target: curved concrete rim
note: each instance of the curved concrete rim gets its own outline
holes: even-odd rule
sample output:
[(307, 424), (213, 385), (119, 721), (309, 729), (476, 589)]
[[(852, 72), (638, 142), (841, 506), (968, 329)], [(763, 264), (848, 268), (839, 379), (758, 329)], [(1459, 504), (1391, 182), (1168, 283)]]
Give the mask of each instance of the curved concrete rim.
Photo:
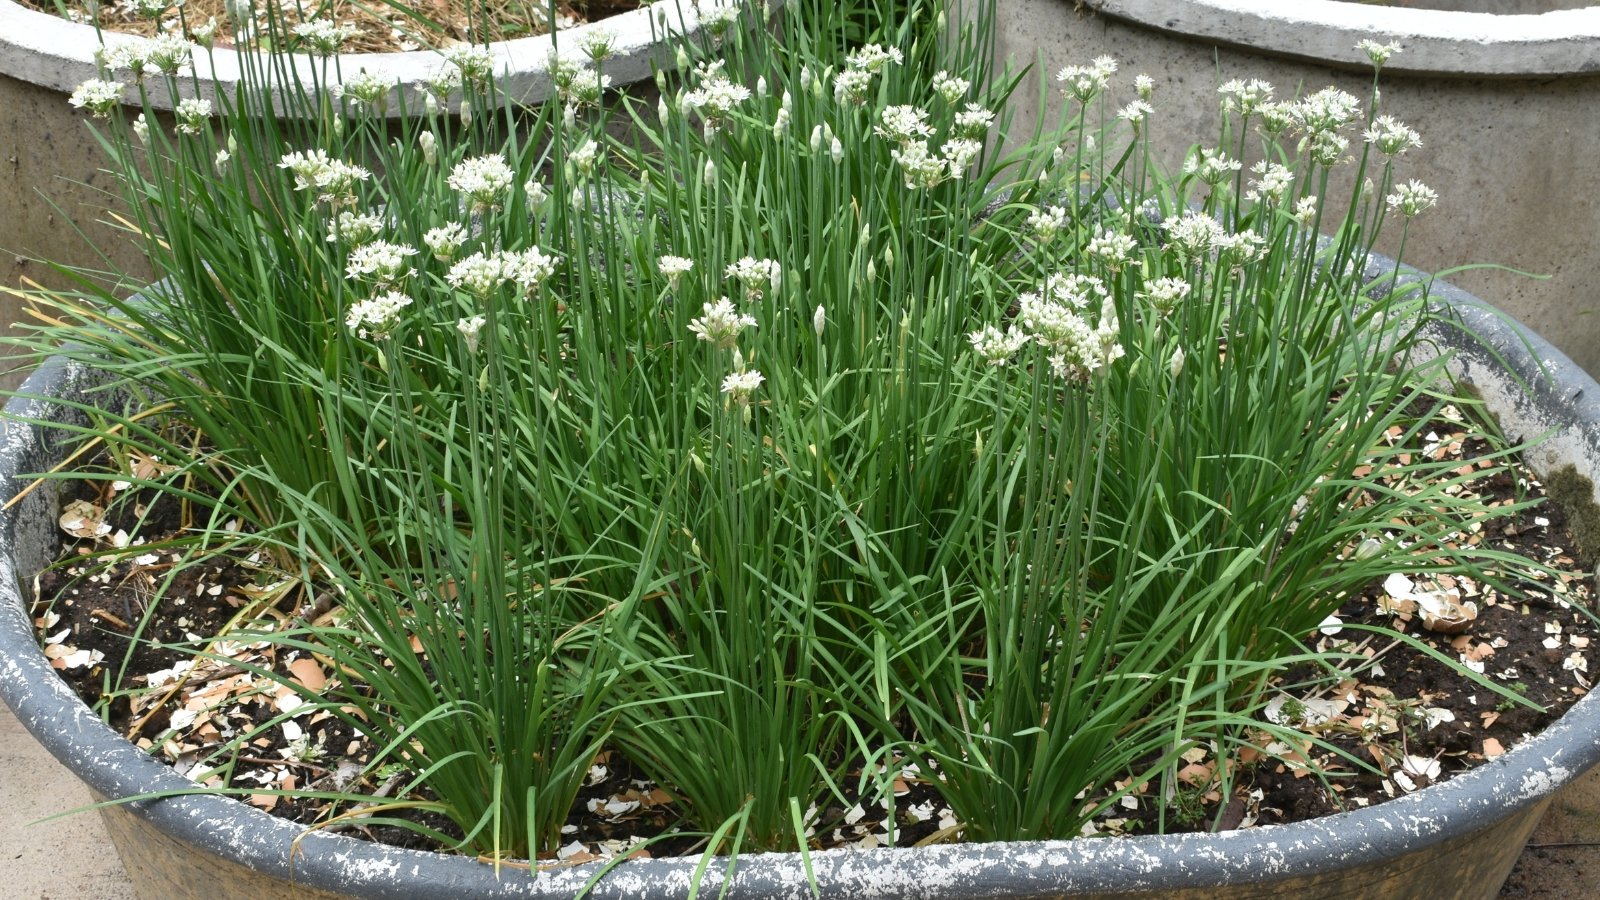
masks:
[[(702, 9), (685, 0), (658, 0), (641, 8), (594, 23), (550, 34), (489, 44), (499, 93), (525, 103), (541, 102), (553, 93), (547, 62), (552, 48), (559, 48), (562, 59), (582, 60), (581, 43), (587, 36), (610, 32), (615, 55), (604, 62), (603, 71), (617, 87), (651, 77), (653, 64), (666, 65), (673, 59), (665, 37), (696, 33)], [(73, 23), (54, 15), (24, 8), (13, 0), (0, 0), (0, 74), (66, 93), (99, 74), (95, 60), (103, 35), (91, 26)], [(285, 54), (302, 83), (316, 78), (332, 84), (362, 71), (389, 76), (398, 84), (385, 113), (392, 118), (402, 115), (400, 98), (411, 111), (421, 109), (422, 96), (413, 86), (433, 75), (444, 61), (441, 51), (343, 54), (323, 60), (300, 54)], [(168, 111), (185, 96), (215, 99), (219, 93), (230, 97), (242, 77), (248, 55), (225, 49), (207, 50), (195, 48), (193, 78), (186, 72), (179, 76), (183, 96), (172, 98), (161, 78), (148, 81), (151, 106)], [(106, 46), (145, 41), (136, 36), (104, 31)], [(732, 6), (736, 0), (705, 0), (704, 8)], [(131, 105), (139, 104), (136, 92), (128, 88), (124, 101)]]
[(1582, 74), (1600, 71), (1600, 6), (1531, 14), (1495, 14), (1408, 8), (1329, 0), (1088, 0), (1088, 6), (1098, 13), (1174, 34), (1325, 63), (1343, 69), (1371, 69), (1366, 56), (1354, 47), (1362, 39), (1399, 44), (1403, 49), (1384, 66), (1385, 73), (1397, 73), (1508, 78)]
[[(820, 897), (838, 900), (870, 896), (1045, 898), (1081, 892), (1139, 889), (1155, 891), (1277, 882), (1391, 859), (1485, 829), (1540, 801), (1600, 762), (1600, 694), (1590, 694), (1550, 727), (1510, 752), (1444, 783), (1376, 806), (1306, 822), (1213, 834), (828, 851), (743, 857), (725, 896), (739, 900), (810, 897), (808, 867), (815, 875)], [(130, 804), (137, 814), (179, 840), (226, 859), (300, 884), (361, 897), (574, 897), (599, 873), (599, 863), (535, 874), (507, 867), (500, 871), (471, 859), (384, 847), (344, 836), (303, 832), (301, 827), (219, 796), (187, 795)], [(1452, 285), (1436, 282), (1431, 295), (1468, 330), (1446, 325), (1434, 329), (1433, 341), (1457, 350), (1456, 376), (1471, 382), (1498, 410), (1509, 435), (1540, 435), (1559, 422), (1559, 433), (1527, 461), (1538, 471), (1575, 460), (1591, 474), (1600, 451), (1600, 385), (1554, 348)], [(24, 503), (0, 519), (0, 694), (34, 736), (96, 792), (112, 799), (195, 787), (108, 729), (55, 674), (40, 651), (18, 584), (19, 521), (53, 528), (54, 510), (23, 513)], [(93, 371), (58, 358), (41, 367), (7, 406), (8, 419), (0, 426), (0, 480), (38, 469), (44, 458), (44, 432), (28, 420), (53, 420), (67, 409), (50, 398), (79, 396), (96, 381)], [(606, 874), (588, 896), (609, 900), (685, 897), (698, 863), (692, 859), (633, 860)], [(705, 896), (716, 896), (726, 882), (723, 865), (711, 865), (704, 874)], [(1376, 257), (1367, 277), (1387, 283), (1395, 266)], [(1403, 280), (1425, 279), (1422, 274), (1402, 269)]]

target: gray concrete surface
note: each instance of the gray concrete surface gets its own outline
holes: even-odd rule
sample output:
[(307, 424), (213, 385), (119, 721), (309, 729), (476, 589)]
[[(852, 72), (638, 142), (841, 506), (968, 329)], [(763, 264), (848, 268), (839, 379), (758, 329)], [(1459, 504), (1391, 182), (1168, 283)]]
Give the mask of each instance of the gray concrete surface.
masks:
[(89, 803), (88, 791), (34, 741), (5, 705), (0, 703), (0, 898), (19, 900), (131, 900), (135, 896), (117, 856), (109, 844), (97, 813), (85, 813), (38, 824), (29, 824), (45, 816)]

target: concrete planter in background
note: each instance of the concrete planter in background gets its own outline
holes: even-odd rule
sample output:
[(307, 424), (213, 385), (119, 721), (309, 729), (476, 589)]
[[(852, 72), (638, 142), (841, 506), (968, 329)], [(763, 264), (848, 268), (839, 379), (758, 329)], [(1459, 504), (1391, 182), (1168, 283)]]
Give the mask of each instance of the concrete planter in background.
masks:
[[(26, 277), (53, 288), (70, 288), (72, 283), (50, 271), (40, 260), (93, 269), (119, 271), (147, 281), (153, 277), (138, 239), (108, 220), (106, 208), (120, 206), (120, 194), (102, 151), (84, 124), (87, 116), (66, 103), (73, 88), (96, 75), (94, 58), (102, 39), (94, 28), (28, 9), (10, 0), (0, 0), (0, 286), (18, 287)], [(693, 32), (698, 26), (697, 9), (687, 1), (662, 0), (596, 24), (563, 31), (556, 36), (563, 56), (577, 55), (585, 34), (604, 28), (614, 36), (615, 55), (604, 64), (614, 88), (651, 93), (652, 63), (671, 66), (672, 49), (656, 37), (664, 32), (660, 20), (673, 30)], [(356, 74), (363, 70), (386, 74), (407, 87), (407, 109), (420, 112), (422, 103), (409, 86), (430, 76), (444, 61), (436, 50), (399, 53), (347, 54), (325, 61), (297, 55), (293, 62), (307, 81), (313, 72)], [(546, 35), (491, 44), (499, 91), (524, 103), (536, 103), (553, 93), (547, 69), (552, 36)], [(209, 54), (196, 50), (195, 65), (200, 97), (231, 91), (240, 79), (241, 55), (227, 49)], [(0, 293), (0, 330), (21, 319), (19, 302)], [(175, 103), (162, 85), (152, 81), (152, 105), (169, 112)], [(139, 39), (107, 32), (104, 39), (110, 44)], [(21, 378), (0, 374), (0, 387), (14, 387)], [(392, 118), (400, 115), (400, 103), (391, 102), (387, 114)]]
[[(929, 900), (1090, 897), (1114, 900), (1280, 900), (1284, 898), (1494, 898), (1553, 795), (1600, 761), (1600, 696), (1590, 694), (1547, 730), (1466, 774), (1377, 806), (1306, 822), (1213, 834), (960, 845), (745, 856), (724, 893), (726, 866), (708, 866), (700, 896), (748, 900), (884, 897)], [(496, 870), (473, 859), (395, 849), (301, 827), (221, 796), (191, 795), (108, 807), (102, 815), (140, 897), (156, 900), (244, 898), (574, 898), (597, 872), (599, 863), (535, 873), (511, 866)], [(1577, 520), (1600, 526), (1594, 480), (1600, 473), (1600, 385), (1548, 344), (1485, 309), (1480, 301), (1441, 281), (1432, 295), (1455, 312), (1463, 328), (1438, 326), (1430, 338), (1455, 352), (1451, 372), (1481, 395), (1510, 437), (1551, 435), (1525, 458)], [(33, 629), (31, 576), (56, 556), (59, 482), (48, 482), (0, 517), (0, 695), (32, 733), (99, 796), (115, 799), (193, 786), (104, 725), (51, 669)], [(33, 375), (25, 396), (8, 403), (0, 436), (0, 494), (12, 496), (30, 473), (48, 470), (68, 451), (58, 432), (38, 423), (83, 418), (81, 410), (55, 400), (91, 401), (95, 373), (56, 360)], [(687, 896), (697, 862), (691, 858), (629, 861), (600, 880), (590, 896), (599, 900), (675, 900)], [(1393, 267), (1379, 261), (1367, 274), (1387, 286)]]
[[(997, 56), (1019, 65), (1038, 60), (1040, 73), (1052, 80), (1050, 122), (1062, 113), (1064, 102), (1052, 81), (1059, 68), (1109, 54), (1121, 62), (1113, 101), (1132, 99), (1131, 77), (1143, 71), (1156, 79), (1151, 135), (1160, 163), (1174, 173), (1193, 142), (1214, 145), (1218, 131), (1218, 84), (1233, 78), (1262, 78), (1276, 85), (1281, 100), (1331, 84), (1364, 99), (1371, 88), (1371, 66), (1354, 45), (1364, 37), (1404, 47), (1382, 70), (1382, 110), (1419, 130), (1425, 145), (1399, 159), (1397, 178), (1422, 180), (1440, 193), (1439, 207), (1413, 221), (1405, 261), (1435, 272), (1466, 264), (1493, 263), (1551, 277), (1546, 281), (1488, 268), (1449, 274), (1452, 281), (1492, 302), (1544, 336), (1589, 372), (1600, 372), (1600, 207), (1595, 197), (1600, 178), (1600, 7), (1577, 0), (1399, 0), (1387, 5), (1332, 0), (997, 0)], [(1023, 130), (1037, 121), (1031, 82), (1016, 94), (1017, 126)], [(1398, 229), (1387, 229), (1377, 249), (1392, 254), (1397, 250)]]

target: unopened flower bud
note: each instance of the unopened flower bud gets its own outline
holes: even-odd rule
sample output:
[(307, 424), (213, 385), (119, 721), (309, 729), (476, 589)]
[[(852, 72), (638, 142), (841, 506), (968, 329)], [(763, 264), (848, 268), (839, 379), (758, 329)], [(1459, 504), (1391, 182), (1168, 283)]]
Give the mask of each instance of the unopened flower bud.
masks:
[(436, 164), (437, 158), (436, 135), (430, 130), (425, 130), (418, 137), (418, 142), (426, 164), (432, 166)]
[(717, 169), (714, 160), (708, 158), (703, 169), (703, 182), (708, 186), (714, 185), (717, 173)]
[(818, 305), (815, 310), (812, 320), (812, 326), (815, 334), (820, 338), (824, 331), (826, 324), (826, 314), (823, 305)]
[(461, 125), (466, 126), (470, 124), (472, 117), (472, 108), (469, 100), (464, 98), (460, 101), (459, 110), (459, 114)]

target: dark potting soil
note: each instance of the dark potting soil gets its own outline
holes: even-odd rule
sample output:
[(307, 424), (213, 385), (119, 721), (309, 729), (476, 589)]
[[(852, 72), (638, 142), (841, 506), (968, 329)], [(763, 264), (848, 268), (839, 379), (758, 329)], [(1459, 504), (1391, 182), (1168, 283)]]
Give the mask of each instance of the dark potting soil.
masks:
[[(1256, 745), (1222, 759), (1202, 748), (1190, 752), (1175, 782), (1136, 784), (1085, 827), (1084, 833), (1116, 834), (1213, 830), (1304, 820), (1369, 805), (1424, 787), (1508, 751), (1555, 719), (1589, 689), (1591, 568), (1573, 552), (1565, 514), (1531, 474), (1515, 469), (1474, 485), (1479, 500), (1500, 504), (1540, 498), (1536, 505), (1459, 538), (1524, 555), (1560, 573), (1540, 580), (1497, 587), (1442, 579), (1376, 583), (1348, 600), (1308, 645), (1366, 665), (1343, 664), (1339, 677), (1309, 666), (1282, 673), (1266, 717), (1304, 737), (1259, 734)], [(411, 773), (381, 769), (363, 776), (373, 750), (350, 724), (323, 710), (282, 720), (300, 704), (295, 692), (249, 673), (238, 661), (274, 669), (315, 690), (328, 675), (312, 655), (276, 646), (212, 646), (208, 640), (237, 621), (318, 621), (331, 613), (328, 599), (305, 596), (303, 586), (275, 581), (267, 560), (247, 554), (190, 565), (161, 539), (183, 534), (191, 512), (146, 490), (107, 508), (106, 481), (84, 481), (73, 486), (63, 526), (72, 536), (62, 563), (38, 576), (36, 623), (60, 674), (121, 733), (200, 783), (260, 786), (245, 801), (308, 827), (351, 808), (273, 792), (333, 789), (362, 792), (379, 801), (411, 782)], [(568, 817), (559, 859), (571, 863), (623, 854), (664, 856), (701, 852), (702, 838), (678, 833), (669, 787), (647, 782), (620, 753), (604, 751)], [(893, 810), (850, 794), (817, 810), (814, 847), (903, 845), (959, 838), (959, 825), (940, 801), (928, 770), (907, 764), (896, 781)], [(1476, 616), (1454, 633), (1440, 632), (1414, 598), (1451, 591), (1476, 605)], [(338, 830), (396, 846), (435, 850), (439, 844), (400, 826), (365, 826), (356, 818)], [(1438, 423), (1438, 451), (1474, 461), (1487, 447), (1449, 421)], [(1399, 638), (1404, 634), (1513, 692), (1503, 697)], [(460, 832), (441, 815), (395, 812), (452, 837)], [(1363, 624), (1391, 628), (1395, 634), (1373, 634), (1350, 627)], [(212, 655), (197, 660), (185, 647), (211, 646)], [(220, 757), (213, 751), (241, 735), (245, 738)], [(123, 543), (114, 563), (103, 552)]]

